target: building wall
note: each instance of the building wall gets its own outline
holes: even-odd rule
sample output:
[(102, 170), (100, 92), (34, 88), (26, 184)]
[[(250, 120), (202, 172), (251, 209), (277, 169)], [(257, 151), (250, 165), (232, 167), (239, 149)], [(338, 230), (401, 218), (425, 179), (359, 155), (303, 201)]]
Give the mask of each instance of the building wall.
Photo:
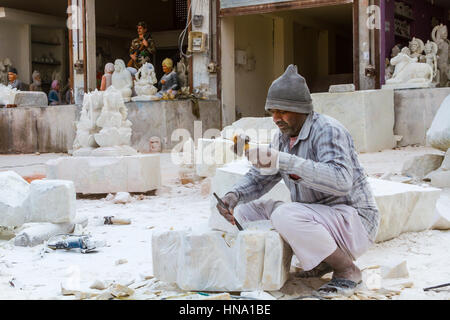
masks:
[(2, 60), (7, 57), (12, 61), (13, 65), (18, 71), (19, 75), (19, 79), (25, 83), (29, 84), (31, 79), (30, 50), (30, 26), (27, 24), (23, 24), (0, 21), (0, 59)]
[(268, 89), (274, 79), (273, 73), (274, 67), (273, 19), (260, 15), (235, 17), (235, 50), (244, 50), (247, 54), (247, 58), (252, 58), (256, 61), (254, 70), (247, 70), (245, 66), (237, 65), (235, 69), (236, 97), (236, 110), (241, 113), (243, 117), (254, 116), (263, 116), (265, 113), (264, 107)]
[(221, 7), (222, 9), (229, 8), (245, 6), (257, 5), (273, 3), (288, 2), (294, 0), (221, 0)]

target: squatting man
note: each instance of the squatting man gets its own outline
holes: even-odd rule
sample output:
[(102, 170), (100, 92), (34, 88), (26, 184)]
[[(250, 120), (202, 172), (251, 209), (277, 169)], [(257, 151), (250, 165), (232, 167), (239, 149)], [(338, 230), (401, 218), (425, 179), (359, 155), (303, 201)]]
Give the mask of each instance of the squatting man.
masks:
[[(282, 76), (273, 82), (268, 92), (265, 108), (270, 113), (279, 130), (270, 146), (258, 146), (247, 151), (246, 155), (253, 167), (222, 199), (228, 210), (218, 204), (217, 209), (230, 223), (235, 224), (235, 218), (243, 225), (249, 222), (259, 220), (271, 220), (273, 226), (282, 237), (292, 248), (302, 270), (297, 275), (301, 277), (320, 277), (327, 273), (333, 272), (332, 280), (319, 288), (319, 292), (336, 293), (355, 289), (362, 280), (362, 272), (353, 262), (360, 256), (374, 243), (381, 218), (365, 173), (358, 160), (351, 135), (336, 119), (313, 112), (313, 105), (309, 89), (303, 77), (299, 75), (296, 66), (290, 65)], [(292, 203), (269, 200), (257, 200), (274, 187), (282, 178), (290, 192)]]

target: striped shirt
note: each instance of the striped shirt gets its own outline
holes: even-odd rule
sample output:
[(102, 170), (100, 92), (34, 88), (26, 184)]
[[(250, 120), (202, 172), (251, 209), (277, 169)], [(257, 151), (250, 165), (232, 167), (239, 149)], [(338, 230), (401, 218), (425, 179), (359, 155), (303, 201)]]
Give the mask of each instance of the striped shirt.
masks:
[[(291, 198), (293, 202), (322, 204), (331, 206), (341, 204), (348, 205), (356, 209), (371, 241), (375, 241), (380, 222), (380, 217), (378, 209), (365, 173), (358, 160), (351, 134), (336, 120), (327, 116), (312, 112), (307, 118), (295, 143), (290, 147), (290, 138), (280, 133), (276, 135), (271, 147), (279, 151), (278, 173), (271, 175), (263, 175), (254, 167), (233, 187), (233, 191), (239, 196), (239, 202), (247, 202), (258, 199), (270, 190), (282, 179), (290, 191)], [(291, 177), (295, 176), (300, 178), (296, 180)]]

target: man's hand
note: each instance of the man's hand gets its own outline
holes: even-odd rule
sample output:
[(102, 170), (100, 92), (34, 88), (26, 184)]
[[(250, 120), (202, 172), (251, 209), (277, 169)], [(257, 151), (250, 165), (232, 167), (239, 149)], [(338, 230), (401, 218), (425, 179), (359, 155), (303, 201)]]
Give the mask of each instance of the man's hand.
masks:
[(231, 224), (235, 225), (235, 222), (233, 214), (234, 209), (237, 205), (239, 200), (237, 195), (233, 192), (229, 192), (221, 199), (226, 206), (228, 206), (228, 210), (227, 208), (223, 208), (218, 202), (217, 207), (217, 208), (220, 214), (226, 218)]
[(255, 148), (251, 148), (246, 151), (246, 156), (253, 166), (260, 169), (276, 169), (278, 160), (279, 152), (276, 150), (267, 146), (261, 145)]
[(145, 38), (142, 40), (142, 44), (146, 47), (148, 47), (148, 45), (149, 45), (147, 40)]
[(136, 54), (131, 54), (130, 56), (132, 60), (136, 61), (137, 58)]

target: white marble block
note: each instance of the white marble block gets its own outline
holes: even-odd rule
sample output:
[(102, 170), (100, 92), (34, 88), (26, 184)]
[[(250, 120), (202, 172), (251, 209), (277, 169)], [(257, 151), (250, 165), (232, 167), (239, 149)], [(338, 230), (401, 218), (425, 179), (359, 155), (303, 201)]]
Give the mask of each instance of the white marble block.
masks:
[(6, 171), (4, 172), (0, 172), (0, 226), (10, 227), (19, 226), (25, 223), (27, 212), (27, 205), (30, 186), (22, 177), (13, 171)]
[(360, 152), (376, 152), (387, 149), (391, 149), (397, 145), (394, 136), (394, 126), (395, 122), (394, 109), (394, 90), (368, 90), (362, 91), (338, 93), (316, 93), (311, 95), (314, 103), (314, 111), (334, 118), (344, 125), (353, 137), (356, 149)]
[[(425, 188), (417, 186), (377, 179), (369, 178), (368, 180), (372, 190), (381, 215), (381, 221), (379, 230), (377, 235), (376, 242), (381, 242), (392, 239), (406, 232), (417, 232), (426, 230), (432, 227), (434, 221), (435, 213), (436, 203), (440, 196), (442, 190), (434, 188)], [(251, 168), (243, 162), (234, 162), (216, 170), (216, 174), (212, 181), (212, 192), (216, 192), (221, 197), (231, 190), (234, 184)], [(211, 213), (208, 225), (212, 228), (231, 232), (235, 227), (230, 225), (215, 209), (216, 204), (215, 200), (211, 200)], [(280, 181), (265, 195), (260, 199), (272, 199), (287, 202), (291, 202), (290, 193), (283, 181)]]
[(450, 94), (444, 100), (438, 110), (429, 130), (427, 132), (426, 136), (427, 142), (433, 147), (441, 150), (445, 152), (450, 148)]
[(414, 185), (400, 183), (377, 179), (369, 179), (381, 216), (380, 227), (375, 241), (380, 242), (392, 239), (403, 233), (410, 232), (419, 232), (431, 228), (434, 223), (436, 204), (441, 194), (441, 190), (434, 188), (425, 188)]
[(132, 156), (102, 157), (63, 157), (51, 160), (46, 163), (47, 175), (48, 179), (56, 179), (69, 180), (74, 182), (76, 193), (91, 194), (116, 193), (119, 192), (146, 192), (155, 190), (161, 185), (160, 156), (157, 154), (139, 154)]
[(29, 106), (48, 106), (48, 99), (46, 93), (42, 92), (24, 91), (18, 91), (15, 96), (14, 100), (14, 104), (15, 104), (22, 107)]
[(73, 221), (76, 215), (76, 195), (74, 185), (72, 181), (62, 180), (33, 180), (30, 185), (30, 216), (28, 220), (32, 222), (48, 222), (57, 224), (64, 223), (69, 223)]
[(196, 230), (154, 232), (152, 239), (153, 270), (155, 277), (162, 281), (177, 284), (182, 290), (203, 291), (251, 291), (258, 290), (275, 291), (280, 289), (287, 280), (292, 254), (290, 249), (276, 232), (268, 229), (262, 230), (250, 228), (244, 231), (232, 234), (200, 228)]

